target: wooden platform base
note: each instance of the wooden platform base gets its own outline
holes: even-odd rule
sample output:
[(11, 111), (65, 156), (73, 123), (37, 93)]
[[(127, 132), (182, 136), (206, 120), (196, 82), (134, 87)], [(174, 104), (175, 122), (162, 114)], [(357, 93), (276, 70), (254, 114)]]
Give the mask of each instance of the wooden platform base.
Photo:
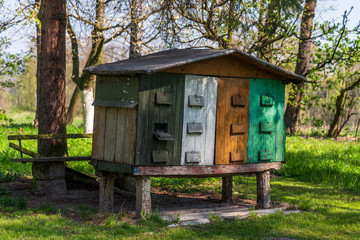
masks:
[(134, 176), (140, 176), (163, 177), (211, 177), (228, 176), (239, 175), (247, 173), (255, 173), (267, 171), (272, 170), (281, 170), (281, 162), (272, 162), (270, 163), (242, 164), (236, 165), (222, 165), (200, 166), (135, 166), (133, 172)]
[(113, 180), (114, 176), (110, 172), (118, 172), (127, 173), (136, 177), (136, 215), (139, 219), (151, 212), (151, 188), (150, 177), (223, 177), (222, 192), (222, 202), (232, 202), (232, 176), (241, 174), (256, 173), (257, 175), (257, 206), (260, 208), (269, 208), (271, 203), (270, 196), (270, 170), (279, 170), (281, 167), (281, 162), (262, 163), (252, 164), (226, 165), (200, 166), (136, 166), (117, 164), (101, 161), (96, 161), (94, 166), (104, 174), (101, 175), (100, 186), (100, 211), (111, 211), (113, 204)]

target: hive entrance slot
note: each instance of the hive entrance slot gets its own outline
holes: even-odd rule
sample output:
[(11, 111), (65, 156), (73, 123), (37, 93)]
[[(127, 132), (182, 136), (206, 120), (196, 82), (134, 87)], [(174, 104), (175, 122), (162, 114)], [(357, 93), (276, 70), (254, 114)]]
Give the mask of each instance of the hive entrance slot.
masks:
[(170, 141), (174, 140), (174, 137), (169, 133), (168, 132), (168, 124), (164, 123), (155, 123), (154, 130), (154, 135), (158, 140), (163, 141)]

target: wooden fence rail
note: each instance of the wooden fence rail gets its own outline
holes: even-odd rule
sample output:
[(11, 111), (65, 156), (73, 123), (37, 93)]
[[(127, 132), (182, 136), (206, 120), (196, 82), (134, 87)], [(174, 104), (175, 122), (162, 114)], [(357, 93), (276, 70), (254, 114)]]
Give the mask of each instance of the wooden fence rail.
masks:
[[(37, 135), (9, 135), (8, 140), (19, 140), (19, 146), (13, 143), (9, 143), (9, 147), (10, 147), (20, 152), (22, 158), (16, 159), (10, 159), (14, 162), (54, 162), (77, 161), (84, 161), (91, 160), (91, 156), (80, 156), (58, 157), (45, 157), (38, 154), (22, 147), (21, 140), (25, 140), (54, 139), (65, 139), (88, 138), (92, 138), (92, 134), (41, 134)], [(23, 154), (25, 154), (33, 158), (23, 158)]]

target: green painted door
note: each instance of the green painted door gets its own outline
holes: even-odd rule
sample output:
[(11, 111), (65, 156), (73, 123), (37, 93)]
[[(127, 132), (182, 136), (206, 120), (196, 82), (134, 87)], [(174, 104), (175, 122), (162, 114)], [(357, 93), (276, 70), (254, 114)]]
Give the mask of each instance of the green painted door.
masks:
[(285, 134), (284, 117), (284, 103), (285, 85), (280, 80), (270, 79), (251, 79), (250, 86), (249, 109), (249, 127), (247, 149), (247, 163), (269, 162), (280, 161), (284, 161)]
[(157, 73), (149, 75), (141, 75), (139, 85), (139, 97), (137, 130), (136, 165), (180, 165), (182, 131), (183, 119), (184, 91), (185, 75), (168, 73)]

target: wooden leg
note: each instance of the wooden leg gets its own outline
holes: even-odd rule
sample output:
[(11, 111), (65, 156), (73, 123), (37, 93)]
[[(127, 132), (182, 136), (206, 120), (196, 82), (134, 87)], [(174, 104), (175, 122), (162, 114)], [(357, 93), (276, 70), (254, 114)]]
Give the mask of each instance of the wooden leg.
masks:
[(256, 178), (257, 176), (257, 206), (260, 208), (265, 208), (263, 209), (270, 208), (271, 204), (270, 192), (270, 171), (263, 171), (265, 172), (261, 172), (257, 173)]
[(113, 210), (114, 206), (114, 181), (117, 175), (116, 173), (101, 171), (100, 170), (100, 174), (99, 195), (99, 210), (102, 212), (110, 212)]
[(232, 176), (224, 176), (226, 177), (222, 177), (222, 202), (232, 203), (232, 194), (233, 180)]
[(136, 216), (137, 218), (141, 218), (143, 214), (150, 214), (151, 212), (151, 182), (150, 177), (148, 177), (136, 176)]

